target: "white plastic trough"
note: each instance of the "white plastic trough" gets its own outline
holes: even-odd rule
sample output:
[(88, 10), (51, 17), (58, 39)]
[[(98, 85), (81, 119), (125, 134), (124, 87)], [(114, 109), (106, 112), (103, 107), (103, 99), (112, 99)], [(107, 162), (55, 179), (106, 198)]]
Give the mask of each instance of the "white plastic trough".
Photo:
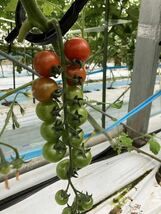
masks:
[[(139, 183), (137, 189), (133, 190), (129, 193), (131, 198), (134, 198), (133, 203), (134, 205), (138, 203), (143, 214), (161, 214), (161, 203), (155, 203), (161, 200), (161, 187), (156, 183), (155, 178), (155, 172), (159, 166), (159, 163), (145, 156), (133, 152), (122, 154), (117, 156), (91, 165), (79, 171), (79, 178), (73, 180), (75, 185), (79, 190), (83, 191), (87, 191), (93, 194), (94, 203), (97, 203), (101, 201), (117, 191), (121, 188), (133, 181), (152, 168), (153, 171), (150, 175), (144, 178), (142, 182)], [(26, 214), (30, 213), (37, 214), (61, 214), (62, 206), (57, 205), (54, 200), (54, 195), (56, 191), (62, 188), (65, 188), (67, 183), (66, 181), (59, 181), (43, 189), (24, 200), (2, 211), (1, 210), (1, 214)], [(88, 213), (92, 214), (96, 213), (99, 214), (107, 214), (112, 208), (112, 204), (107, 201)], [(123, 213), (126, 214), (131, 214), (128, 210), (129, 205), (127, 205), (127, 209), (125, 206)], [(47, 171), (45, 170), (36, 176), (41, 176)], [(161, 158), (161, 153), (157, 156)], [(147, 150), (146, 145), (143, 149)], [(34, 177), (30, 176), (31, 181)], [(53, 168), (53, 174), (54, 172), (54, 166)]]

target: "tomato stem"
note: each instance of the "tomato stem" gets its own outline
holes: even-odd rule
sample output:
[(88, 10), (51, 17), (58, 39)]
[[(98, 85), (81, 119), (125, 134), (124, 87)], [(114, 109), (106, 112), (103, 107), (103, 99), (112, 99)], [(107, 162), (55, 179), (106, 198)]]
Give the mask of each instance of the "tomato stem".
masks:
[(48, 22), (48, 20), (43, 14), (38, 6), (36, 1), (34, 0), (21, 0), (21, 2), (25, 9), (27, 13), (27, 18), (23, 23), (20, 30), (19, 38), (20, 42), (25, 38), (27, 32), (34, 27), (36, 27), (43, 32), (47, 31), (49, 27)]
[(2, 145), (10, 148), (15, 152), (16, 158), (19, 158), (20, 156), (18, 151), (17, 148), (14, 147), (6, 143), (0, 142), (0, 145)]
[(31, 73), (37, 76), (40, 76), (37, 72), (33, 70), (26, 65), (20, 62), (10, 55), (6, 53), (1, 50), (0, 51), (0, 55), (13, 62), (17, 65), (25, 69)]

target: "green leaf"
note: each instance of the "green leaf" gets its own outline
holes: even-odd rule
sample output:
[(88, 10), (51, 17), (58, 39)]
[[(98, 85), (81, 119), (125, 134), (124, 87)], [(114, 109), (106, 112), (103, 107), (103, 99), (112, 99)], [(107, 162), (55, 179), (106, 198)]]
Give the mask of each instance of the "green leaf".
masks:
[(148, 141), (150, 148), (151, 152), (156, 155), (160, 152), (161, 147), (159, 143), (153, 138), (152, 138)]
[(13, 125), (13, 129), (15, 129), (15, 127), (18, 128), (20, 127), (20, 124), (18, 123), (16, 115), (15, 116), (14, 112), (12, 112), (12, 117)]
[(117, 102), (112, 104), (111, 107), (114, 108), (118, 109), (122, 108), (123, 102), (124, 101), (119, 101), (121, 100), (117, 101)]
[(120, 142), (121, 144), (129, 149), (133, 148), (132, 147), (133, 140), (125, 133), (122, 133), (119, 137)]
[(52, 14), (54, 8), (53, 7), (50, 3), (46, 2), (44, 2), (41, 7), (43, 11), (44, 15), (49, 16)]
[(25, 112), (24, 108), (20, 105), (19, 104), (21, 116), (22, 114), (24, 117)]
[(6, 5), (5, 10), (9, 12), (12, 12), (16, 10), (17, 0), (10, 0), (12, 1), (8, 1), (10, 2)]

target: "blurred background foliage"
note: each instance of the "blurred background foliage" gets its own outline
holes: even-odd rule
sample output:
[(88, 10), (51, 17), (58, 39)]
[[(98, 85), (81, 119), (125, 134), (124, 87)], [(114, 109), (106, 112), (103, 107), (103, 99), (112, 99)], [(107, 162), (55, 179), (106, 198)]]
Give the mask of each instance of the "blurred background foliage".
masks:
[[(110, 0), (110, 9), (109, 7), (110, 15), (110, 23), (116, 22), (118, 20), (123, 20), (130, 21), (127, 23), (114, 25), (109, 27), (108, 40), (109, 38), (108, 53), (108, 60), (114, 62), (114, 65), (120, 65), (124, 64), (128, 65), (128, 66), (131, 71), (133, 64), (133, 58), (136, 39), (139, 11), (139, 0)], [(104, 46), (104, 32), (102, 31), (98, 32), (100, 27), (105, 26), (104, 16), (105, 12), (105, 5), (104, 1), (100, 0), (90, 0), (86, 6), (80, 14), (78, 21), (74, 25), (71, 30), (81, 29), (80, 34), (66, 34), (65, 38), (75, 35), (85, 37), (89, 42), (92, 50), (95, 55), (90, 62), (100, 66), (104, 54), (101, 51)], [(49, 18), (55, 17), (59, 20), (67, 10), (70, 6), (73, 1), (71, 0), (37, 0), (38, 3), (45, 16)], [(0, 17), (1, 17), (13, 20), (15, 19), (15, 12), (17, 0), (0, 0)], [(14, 25), (14, 24), (0, 20), (0, 30), (5, 32), (5, 34), (1, 34), (0, 43), (1, 49), (6, 50), (7, 46), (4, 41), (4, 38), (8, 33)], [(94, 27), (98, 27), (97, 32), (90, 32), (86, 33), (85, 29)], [(16, 41), (13, 50), (15, 50), (24, 47), (16, 47)], [(31, 47), (26, 47), (26, 51), (29, 48)], [(17, 50), (20, 52), (22, 50)]]

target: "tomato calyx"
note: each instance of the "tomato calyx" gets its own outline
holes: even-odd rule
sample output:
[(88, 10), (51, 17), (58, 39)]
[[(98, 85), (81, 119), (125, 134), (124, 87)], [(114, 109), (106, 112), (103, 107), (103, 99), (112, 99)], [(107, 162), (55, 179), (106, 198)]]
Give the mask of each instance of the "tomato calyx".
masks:
[(53, 129), (55, 129), (55, 131), (60, 132), (64, 130), (64, 126), (62, 120), (60, 119), (56, 119), (56, 120), (53, 126)]
[(82, 80), (84, 79), (80, 76), (74, 75), (73, 78), (67, 77), (67, 80), (69, 84), (71, 80), (72, 84), (73, 85), (82, 85)]
[(83, 104), (83, 100), (84, 102), (83, 98), (80, 98), (80, 97), (76, 95), (73, 100), (71, 100), (67, 99), (68, 105), (71, 105), (72, 107), (72, 105), (81, 107)]
[(72, 62), (73, 65), (80, 66), (82, 69), (83, 65), (83, 61), (82, 61), (78, 59), (73, 59)]
[(62, 96), (63, 92), (63, 89), (62, 88), (58, 88), (58, 89), (54, 91), (53, 96), (53, 97), (56, 101), (61, 102), (56, 98), (60, 98), (58, 97)]
[(52, 111), (51, 113), (53, 117), (60, 117), (60, 111), (63, 109), (59, 108), (61, 107), (55, 106)]
[(62, 72), (62, 69), (60, 65), (56, 65), (58, 66), (53, 66), (50, 70), (50, 74), (52, 75), (49, 75), (55, 78), (58, 78)]
[(74, 107), (68, 108), (68, 112), (69, 116), (68, 119), (69, 123), (72, 127), (76, 127), (75, 128), (80, 126), (81, 125), (87, 120), (88, 114), (87, 110), (82, 106), (81, 107), (73, 108)]
[(78, 110), (76, 110), (74, 116), (72, 113), (72, 117), (73, 121), (80, 122), (81, 120), (82, 115), (78, 113)]
[(53, 149), (57, 150), (58, 152), (61, 151), (66, 151), (66, 145), (60, 140), (55, 144), (53, 144)]

